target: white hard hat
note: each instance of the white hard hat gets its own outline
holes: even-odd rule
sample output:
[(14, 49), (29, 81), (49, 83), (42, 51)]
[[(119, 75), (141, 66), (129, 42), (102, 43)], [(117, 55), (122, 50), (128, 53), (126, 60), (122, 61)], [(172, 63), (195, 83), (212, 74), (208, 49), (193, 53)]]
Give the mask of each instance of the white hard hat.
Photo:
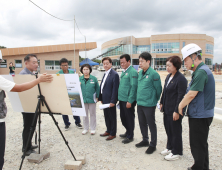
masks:
[(187, 57), (194, 53), (201, 51), (203, 50), (197, 45), (192, 43), (190, 44), (189, 44), (185, 46), (181, 49), (182, 57), (183, 55), (183, 60)]

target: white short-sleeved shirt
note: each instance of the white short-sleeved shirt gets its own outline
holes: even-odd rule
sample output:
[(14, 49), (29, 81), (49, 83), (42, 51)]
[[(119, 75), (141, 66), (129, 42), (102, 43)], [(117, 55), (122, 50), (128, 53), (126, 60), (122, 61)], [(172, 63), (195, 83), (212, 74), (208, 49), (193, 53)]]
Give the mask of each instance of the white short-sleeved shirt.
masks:
[[(10, 92), (11, 90), (15, 85), (15, 83), (8, 80), (1, 76), (0, 77), (0, 92), (3, 90), (7, 92)], [(0, 123), (5, 121), (5, 119), (0, 119)]]
[(0, 91), (3, 90), (7, 92), (10, 92), (11, 90), (15, 85), (15, 83), (8, 80), (1, 76), (0, 77)]

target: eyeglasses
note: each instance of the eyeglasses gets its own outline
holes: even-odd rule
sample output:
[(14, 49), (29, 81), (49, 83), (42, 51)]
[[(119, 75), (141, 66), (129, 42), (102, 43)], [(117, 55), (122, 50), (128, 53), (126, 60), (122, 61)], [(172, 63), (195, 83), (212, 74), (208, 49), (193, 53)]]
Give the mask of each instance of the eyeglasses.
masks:
[(63, 67), (68, 67), (68, 65), (60, 65)]

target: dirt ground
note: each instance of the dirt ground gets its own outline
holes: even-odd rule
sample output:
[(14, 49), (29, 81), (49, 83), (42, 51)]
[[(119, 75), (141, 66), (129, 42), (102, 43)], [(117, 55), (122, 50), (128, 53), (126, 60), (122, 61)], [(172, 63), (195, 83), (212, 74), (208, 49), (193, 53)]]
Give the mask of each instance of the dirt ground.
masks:
[[(62, 116), (58, 115), (55, 115), (55, 119), (57, 120), (62, 131), (65, 137), (69, 142), (69, 145), (75, 155), (86, 155), (86, 164), (82, 166), (82, 170), (98, 170), (102, 169), (111, 170), (123, 170), (128, 169), (132, 170), (136, 169), (145, 170), (149, 169), (158, 170), (162, 169), (167, 170), (183, 170), (193, 165), (193, 159), (190, 151), (189, 142), (189, 137), (188, 118), (184, 116), (183, 123), (183, 140), (184, 154), (178, 161), (168, 161), (164, 160), (164, 156), (160, 155), (160, 152), (165, 149), (167, 139), (163, 123), (163, 115), (157, 108), (156, 112), (157, 136), (158, 134), (157, 146), (157, 150), (151, 155), (144, 154), (147, 148), (136, 148), (135, 144), (141, 141), (142, 139), (138, 122), (137, 112), (135, 110), (135, 132), (134, 141), (128, 144), (122, 144), (122, 140), (118, 135), (125, 132), (121, 122), (118, 108), (117, 111), (117, 138), (111, 141), (106, 141), (105, 138), (98, 136), (105, 131), (105, 123), (103, 113), (98, 107), (100, 103), (97, 103), (97, 126), (95, 135), (88, 134), (84, 135), (81, 134), (82, 130), (76, 127), (72, 116), (69, 116), (71, 124), (69, 131), (65, 131)], [(42, 114), (41, 135), (41, 150), (45, 150), (50, 152), (50, 157), (39, 164), (29, 163), (26, 158), (21, 169), (28, 170), (34, 169), (37, 170), (60, 170), (64, 169), (64, 165), (67, 160), (73, 160), (72, 156), (62, 138), (51, 117), (48, 115)], [(8, 98), (6, 98), (8, 109), (8, 114), (6, 120), (6, 145), (4, 170), (12, 170), (19, 169), (22, 153), (22, 135), (23, 123), (22, 114), (13, 111), (10, 102)], [(210, 168), (218, 170), (222, 169), (222, 165), (221, 161), (222, 157), (222, 137), (221, 133), (222, 125), (221, 121), (214, 120), (210, 128), (209, 141), (209, 148)], [(218, 82), (216, 86), (217, 99), (216, 106), (222, 108), (221, 100), (222, 94), (222, 82)], [(163, 83), (167, 74), (167, 72), (160, 73), (162, 82)]]

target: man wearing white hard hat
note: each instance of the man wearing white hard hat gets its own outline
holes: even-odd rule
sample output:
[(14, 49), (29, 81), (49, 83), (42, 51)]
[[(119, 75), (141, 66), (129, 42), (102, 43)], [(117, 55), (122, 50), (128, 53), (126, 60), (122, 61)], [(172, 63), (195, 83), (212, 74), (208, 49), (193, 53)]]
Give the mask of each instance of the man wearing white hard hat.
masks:
[(191, 152), (193, 156), (194, 160), (194, 165), (187, 170), (209, 170), (209, 165), (208, 142), (209, 127), (212, 122), (214, 114), (215, 98), (215, 81), (212, 73), (210, 69), (202, 61), (202, 49), (198, 45), (194, 44), (189, 44), (183, 47), (181, 51), (183, 56), (184, 63), (187, 69), (193, 71), (192, 75), (192, 79), (187, 89), (187, 93), (183, 99), (180, 103), (178, 108), (181, 115), (182, 115), (182, 109), (188, 105), (187, 114), (189, 118), (190, 140), (190, 144)]

